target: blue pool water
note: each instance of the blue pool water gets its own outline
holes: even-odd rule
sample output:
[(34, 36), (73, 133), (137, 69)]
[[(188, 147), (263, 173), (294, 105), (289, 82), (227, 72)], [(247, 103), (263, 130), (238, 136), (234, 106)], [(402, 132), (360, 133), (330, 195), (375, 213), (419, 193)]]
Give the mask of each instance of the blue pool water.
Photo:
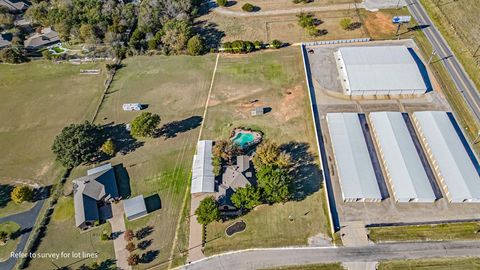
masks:
[(254, 135), (250, 133), (244, 133), (240, 132), (233, 138), (233, 142), (241, 147), (243, 147), (250, 143), (254, 141)]

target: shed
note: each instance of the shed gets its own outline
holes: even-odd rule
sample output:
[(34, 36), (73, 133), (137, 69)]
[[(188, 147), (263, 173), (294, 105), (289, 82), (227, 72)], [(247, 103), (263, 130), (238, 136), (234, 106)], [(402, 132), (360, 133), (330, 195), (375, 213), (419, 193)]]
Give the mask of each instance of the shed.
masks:
[(139, 196), (134, 197), (123, 201), (125, 214), (127, 219), (130, 221), (146, 216), (148, 213), (146, 207), (145, 201), (143, 195), (139, 195)]
[(251, 116), (259, 116), (264, 114), (264, 107), (255, 107), (251, 112)]
[(122, 107), (124, 111), (137, 111), (142, 110), (142, 104), (138, 103), (126, 103), (128, 104), (123, 104)]

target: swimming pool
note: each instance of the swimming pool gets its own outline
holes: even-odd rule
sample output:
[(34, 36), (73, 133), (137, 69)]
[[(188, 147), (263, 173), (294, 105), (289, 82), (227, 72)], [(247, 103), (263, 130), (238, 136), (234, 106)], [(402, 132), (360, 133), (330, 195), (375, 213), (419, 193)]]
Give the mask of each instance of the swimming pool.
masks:
[(244, 147), (253, 142), (254, 140), (255, 139), (253, 134), (251, 133), (238, 132), (234, 138), (232, 140), (233, 142), (243, 148)]

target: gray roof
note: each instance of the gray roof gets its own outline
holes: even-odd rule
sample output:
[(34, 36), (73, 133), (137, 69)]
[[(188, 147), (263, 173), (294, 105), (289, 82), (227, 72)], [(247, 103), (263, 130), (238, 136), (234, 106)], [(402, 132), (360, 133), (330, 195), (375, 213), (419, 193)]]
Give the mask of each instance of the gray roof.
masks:
[(197, 152), (194, 156), (192, 170), (191, 193), (209, 193), (214, 192), (215, 177), (213, 172), (212, 159), (212, 153), (213, 141), (209, 140), (204, 140), (197, 143)]
[(147, 214), (147, 211), (145, 201), (143, 195), (140, 195), (129, 199), (123, 200), (124, 210), (125, 210), (125, 214), (128, 220), (132, 220), (143, 216)]
[(361, 47), (340, 47), (339, 54), (344, 64), (350, 91), (368, 91), (417, 90), (427, 91), (427, 87), (418, 66), (407, 47), (403, 46), (365, 46)]
[(97, 201), (102, 200), (105, 196), (115, 198), (119, 197), (114, 172), (110, 165), (110, 169), (105, 170), (73, 180), (73, 181), (75, 216), (76, 227), (78, 227), (86, 221), (98, 220), (99, 215), (98, 210)]
[(383, 162), (396, 200), (403, 202), (413, 201), (422, 202), (433, 202), (436, 198), (431, 186), (429, 180), (404, 119), (402, 113), (398, 112), (374, 112), (369, 115), (376, 140), (378, 144)]
[(369, 154), (367, 146), (357, 113), (329, 113), (327, 116), (327, 121), (330, 134), (330, 139), (333, 149), (344, 200), (356, 200), (360, 199), (373, 200), (381, 200), (382, 198)]
[(28, 4), (27, 3), (23, 1), (13, 0), (0, 0), (0, 6), (3, 6), (7, 8), (11, 11), (20, 11), (25, 10), (28, 8)]
[(27, 49), (37, 49), (60, 41), (59, 36), (58, 38), (58, 33), (51, 28), (52, 27), (48, 27), (43, 29), (42, 29), (41, 33), (36, 33), (31, 36), (24, 41), (24, 44)]
[(10, 40), (5, 36), (7, 35), (0, 34), (0, 48), (3, 48), (11, 45), (11, 40)]
[(475, 157), (467, 152), (466, 147), (470, 150), (468, 144), (464, 144), (459, 136), (464, 140), (463, 135), (460, 130), (455, 128), (457, 125), (453, 118), (445, 112), (436, 111), (413, 112), (413, 119), (425, 146), (430, 156), (434, 163), (437, 173), (450, 201), (455, 202), (480, 202), (480, 178), (476, 168), (471, 159)]
[(237, 156), (237, 170), (242, 173), (249, 169), (250, 169), (250, 157), (246, 155), (240, 155), (242, 156)]

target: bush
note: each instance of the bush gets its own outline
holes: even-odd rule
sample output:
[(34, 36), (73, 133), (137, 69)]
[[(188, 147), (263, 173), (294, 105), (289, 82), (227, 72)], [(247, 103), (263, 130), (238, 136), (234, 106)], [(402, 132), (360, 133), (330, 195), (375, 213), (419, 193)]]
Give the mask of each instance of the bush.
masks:
[(101, 235), (100, 239), (103, 241), (106, 241), (110, 239), (108, 238), (110, 238), (108, 234), (104, 231)]
[(213, 172), (215, 176), (219, 176), (221, 171), (221, 158), (217, 156), (213, 156), (212, 159)]
[(217, 2), (218, 6), (222, 6), (222, 7), (226, 6), (226, 5), (228, 1), (226, 0), (217, 0)]
[(138, 265), (138, 264), (140, 260), (140, 258), (138, 254), (132, 254), (128, 257), (127, 261), (128, 265), (133, 266)]
[(278, 49), (282, 47), (283, 43), (281, 41), (277, 40), (273, 40), (270, 45), (271, 45), (272, 48)]
[(255, 42), (254, 40), (254, 44), (253, 42), (255, 49), (259, 50), (262, 49), (263, 49), (264, 45), (262, 41), (260, 41), (256, 40)]
[(250, 12), (254, 11), (255, 7), (255, 6), (249, 3), (247, 3), (243, 5), (242, 8), (243, 11)]
[(111, 157), (115, 155), (116, 149), (114, 142), (110, 139), (107, 139), (103, 144), (101, 147), (101, 151), (107, 155)]
[(134, 237), (134, 234), (132, 230), (126, 230), (124, 233), (124, 239), (128, 242), (132, 241)]
[(344, 18), (340, 21), (340, 25), (343, 30), (351, 30), (352, 20), (349, 18)]
[(135, 244), (132, 242), (128, 242), (126, 246), (126, 249), (130, 252), (134, 251), (135, 249)]
[(188, 40), (187, 47), (189, 54), (194, 56), (202, 54), (205, 48), (202, 40), (200, 36), (199, 35), (195, 35)]
[(26, 56), (24, 51), (17, 48), (8, 47), (0, 50), (0, 60), (6, 63), (15, 64), (25, 62), (28, 60)]
[(16, 186), (12, 191), (10, 196), (11, 196), (12, 201), (18, 204), (23, 202), (32, 200), (33, 196), (33, 190), (29, 187), (24, 185), (22, 186)]
[(131, 124), (131, 133), (133, 136), (142, 137), (153, 137), (156, 129), (161, 120), (160, 118), (157, 114), (153, 114), (149, 112), (143, 112), (133, 120)]
[(218, 209), (218, 205), (214, 197), (210, 196), (211, 197), (207, 197), (201, 201), (199, 206), (196, 210), (195, 213), (197, 216), (197, 220), (200, 224), (205, 225), (207, 225), (212, 222), (220, 219), (220, 213)]

